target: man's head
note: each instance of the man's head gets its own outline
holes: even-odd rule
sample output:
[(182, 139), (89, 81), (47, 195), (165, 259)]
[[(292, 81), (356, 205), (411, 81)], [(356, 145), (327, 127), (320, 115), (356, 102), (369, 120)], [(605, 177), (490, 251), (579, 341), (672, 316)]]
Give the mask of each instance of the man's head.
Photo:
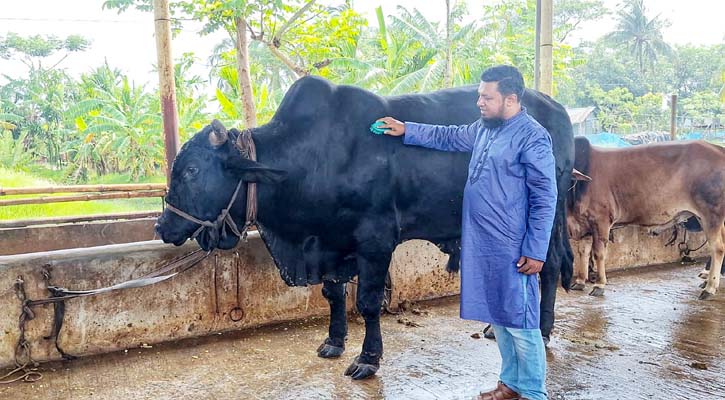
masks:
[(483, 72), (481, 76), (481, 83), (478, 90), (479, 94), (477, 105), (481, 111), (481, 117), (487, 126), (496, 126), (501, 124), (505, 120), (510, 118), (520, 111), (521, 107), (521, 98), (524, 92), (524, 82), (521, 73), (514, 66), (500, 65), (488, 69)]

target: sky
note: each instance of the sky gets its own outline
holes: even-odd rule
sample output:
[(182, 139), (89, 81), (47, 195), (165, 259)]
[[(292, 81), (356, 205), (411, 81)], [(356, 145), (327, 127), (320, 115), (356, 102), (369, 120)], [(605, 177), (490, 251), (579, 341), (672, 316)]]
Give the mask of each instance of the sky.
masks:
[[(73, 34), (79, 34), (91, 40), (91, 48), (85, 52), (72, 54), (59, 65), (76, 76), (102, 64), (106, 59), (112, 67), (119, 68), (137, 82), (155, 85), (158, 79), (152, 68), (156, 61), (153, 19), (153, 14), (130, 10), (118, 15), (116, 11), (102, 9), (103, 0), (31, 0), (13, 1), (5, 0), (0, 3), (0, 37), (12, 32), (25, 36), (38, 34), (64, 37)], [(665, 40), (671, 43), (715, 44), (725, 42), (725, 0), (647, 0), (645, 4), (651, 12), (650, 16), (658, 14), (672, 23), (664, 32)], [(207, 77), (204, 64), (213, 47), (227, 34), (219, 33), (202, 37), (197, 34), (201, 24), (189, 22), (184, 24), (184, 30), (173, 40), (172, 49), (175, 58), (186, 52), (194, 52), (202, 61), (195, 73)], [(400, 5), (410, 9), (417, 8), (429, 19), (440, 20), (445, 16), (445, 0), (355, 0), (354, 8), (369, 19), (371, 26), (375, 24), (375, 8), (382, 5), (385, 14), (394, 13), (396, 5)], [(572, 36), (570, 40), (595, 39), (613, 29), (614, 23), (610, 17), (600, 21), (582, 24), (580, 32)], [(0, 83), (4, 82), (3, 75), (20, 76), (26, 68), (16, 60), (0, 60)], [(483, 3), (496, 0), (457, 0), (466, 2), (471, 13), (476, 17), (480, 16)], [(615, 9), (621, 0), (604, 0), (609, 9)], [(318, 0), (322, 3), (340, 3), (334, 0)]]

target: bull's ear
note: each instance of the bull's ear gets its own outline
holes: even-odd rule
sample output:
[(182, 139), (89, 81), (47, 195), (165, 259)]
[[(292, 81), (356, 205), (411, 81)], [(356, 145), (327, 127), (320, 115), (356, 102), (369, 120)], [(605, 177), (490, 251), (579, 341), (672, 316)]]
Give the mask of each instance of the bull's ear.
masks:
[(210, 143), (213, 147), (217, 148), (225, 144), (228, 140), (228, 134), (226, 129), (220, 121), (214, 119), (210, 125), (212, 129), (209, 133), (208, 139)]
[(286, 171), (268, 167), (260, 163), (246, 159), (243, 159), (241, 163), (237, 163), (233, 168), (239, 177), (246, 182), (273, 183), (278, 183), (286, 179), (287, 175)]

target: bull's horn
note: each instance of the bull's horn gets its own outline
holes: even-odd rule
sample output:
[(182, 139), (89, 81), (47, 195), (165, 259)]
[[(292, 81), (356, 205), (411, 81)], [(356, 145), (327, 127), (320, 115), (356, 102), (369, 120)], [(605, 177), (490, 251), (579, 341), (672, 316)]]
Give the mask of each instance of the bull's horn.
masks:
[(228, 139), (228, 134), (226, 129), (220, 121), (214, 119), (211, 123), (212, 130), (209, 134), (209, 141), (212, 146), (218, 147), (226, 143)]
[(592, 181), (592, 178), (582, 173), (576, 169), (573, 169), (572, 174), (573, 178), (578, 181), (584, 181), (588, 182)]

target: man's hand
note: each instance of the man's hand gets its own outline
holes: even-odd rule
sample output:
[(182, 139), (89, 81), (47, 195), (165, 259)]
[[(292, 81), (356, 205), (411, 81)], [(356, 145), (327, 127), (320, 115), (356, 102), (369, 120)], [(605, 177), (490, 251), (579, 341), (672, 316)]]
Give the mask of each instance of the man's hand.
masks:
[(386, 117), (376, 120), (385, 123), (378, 128), (382, 129), (386, 129), (385, 134), (393, 136), (401, 136), (405, 134), (405, 124), (391, 117)]
[(522, 255), (517, 263), (518, 272), (529, 275), (539, 273), (542, 269), (544, 262), (531, 258), (526, 257)]

